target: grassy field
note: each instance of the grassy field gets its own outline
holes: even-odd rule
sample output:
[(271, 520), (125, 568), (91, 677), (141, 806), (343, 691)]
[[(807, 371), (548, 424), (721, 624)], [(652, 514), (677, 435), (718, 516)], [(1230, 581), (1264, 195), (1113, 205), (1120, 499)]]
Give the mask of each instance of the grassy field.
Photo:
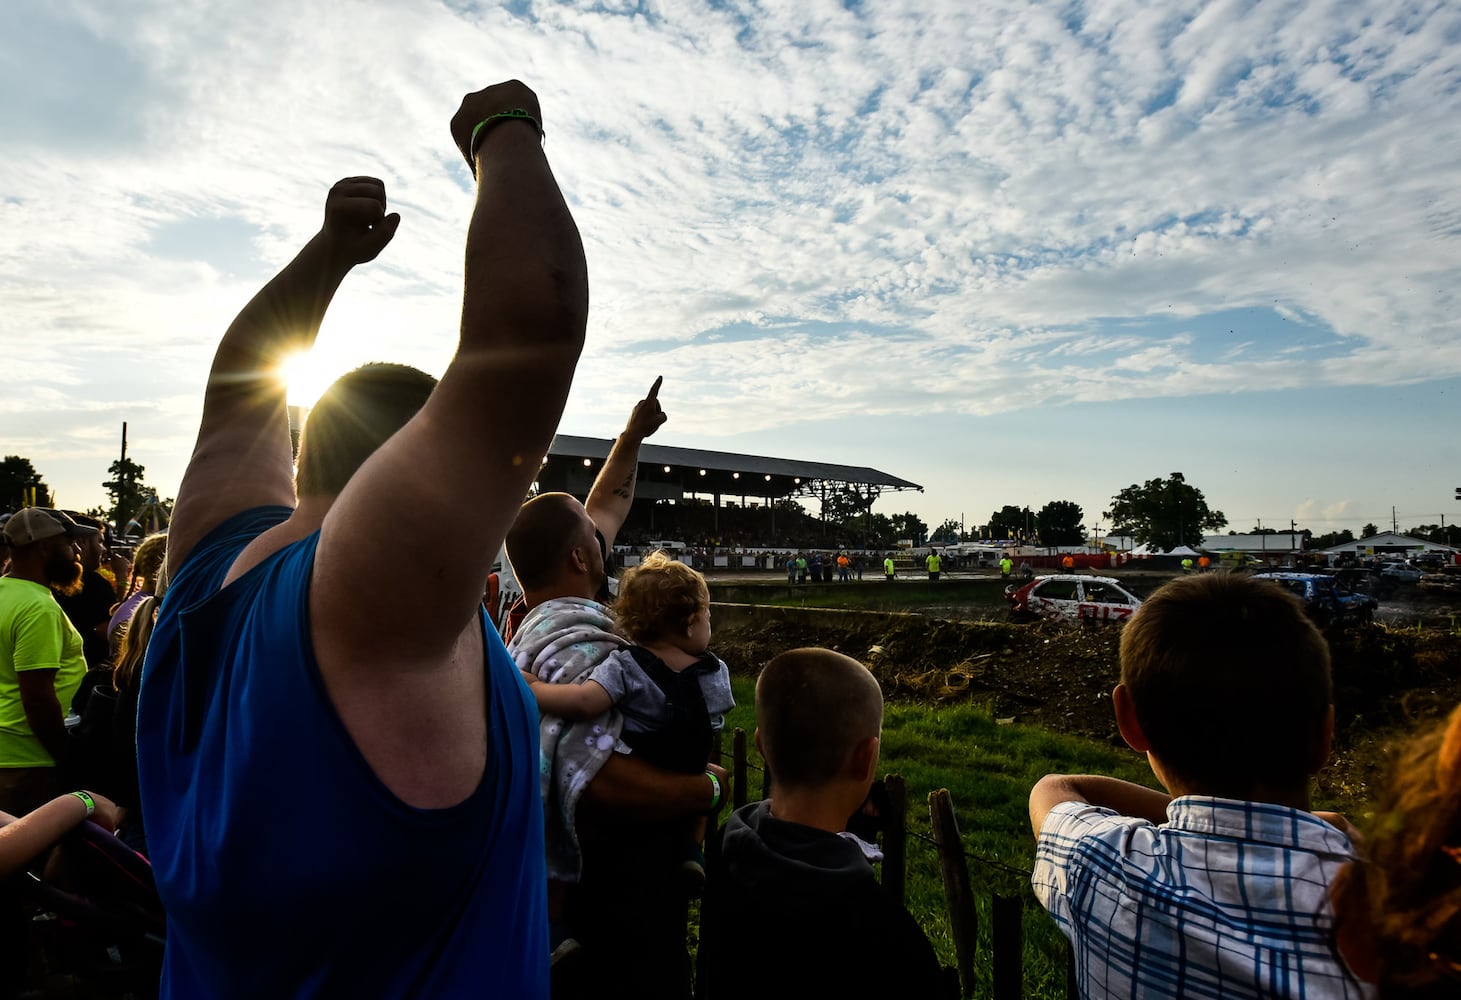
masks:
[[(1002, 725), (979, 707), (967, 704), (952, 706), (891, 702), (886, 706), (880, 772), (903, 775), (908, 791), (910, 837), (906, 904), (930, 937), (942, 962), (952, 967), (955, 959), (937, 858), (932, 842), (927, 807), (928, 794), (939, 787), (950, 790), (966, 851), (970, 856), (970, 876), (979, 905), (979, 947), (977, 996), (990, 996), (989, 906), (994, 893), (1024, 897), (1024, 988), (1026, 997), (1065, 997), (1065, 941), (1029, 892), (1028, 878), (1010, 873), (1006, 867), (1028, 872), (1033, 862), (1034, 841), (1029, 826), (1027, 807), (1029, 789), (1045, 773), (1101, 773), (1157, 787), (1143, 757), (1136, 753), (1026, 725)], [(740, 726), (750, 736), (755, 729), (753, 680), (733, 678), (738, 706), (727, 719), (727, 754), (733, 729)], [(749, 782), (753, 799), (760, 795), (761, 773), (753, 771)], [(757, 768), (763, 763), (751, 743), (750, 761)]]

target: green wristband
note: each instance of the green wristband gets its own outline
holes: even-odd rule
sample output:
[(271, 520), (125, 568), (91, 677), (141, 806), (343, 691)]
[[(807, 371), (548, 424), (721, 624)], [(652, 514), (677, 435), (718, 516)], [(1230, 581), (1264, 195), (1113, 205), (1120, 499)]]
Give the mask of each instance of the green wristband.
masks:
[(714, 811), (718, 809), (721, 802), (722, 792), (722, 788), (719, 778), (712, 772), (706, 769), (705, 776), (708, 777), (712, 785), (713, 793), (712, 801), (708, 807), (708, 811)]
[(545, 137), (544, 130), (538, 118), (528, 111), (521, 108), (514, 108), (509, 110), (494, 114), (482, 120), (473, 128), (469, 143), (468, 160), (474, 162), (480, 142), (491, 127), (504, 121), (517, 119), (531, 122), (538, 132), (541, 140)]
[(85, 791), (79, 790), (69, 793), (82, 801), (86, 808), (86, 815), (89, 819), (95, 813), (95, 801), (91, 795)]

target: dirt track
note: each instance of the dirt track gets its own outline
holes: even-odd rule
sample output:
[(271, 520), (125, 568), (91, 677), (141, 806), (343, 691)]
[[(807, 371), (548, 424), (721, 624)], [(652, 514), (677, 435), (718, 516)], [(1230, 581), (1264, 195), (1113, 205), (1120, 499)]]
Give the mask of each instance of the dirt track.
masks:
[[(713, 646), (736, 673), (752, 674), (776, 652), (809, 644), (838, 649), (870, 665), (890, 697), (935, 701), (967, 698), (985, 705), (992, 714), (1106, 741), (1117, 741), (1109, 694), (1119, 675), (1118, 629), (1107, 626), (1074, 626), (1045, 622), (1023, 625), (992, 621), (951, 621), (914, 615), (846, 614), (830, 624), (809, 613), (807, 622), (783, 621), (718, 627)], [(1335, 759), (1320, 780), (1322, 794), (1348, 808), (1363, 807), (1396, 739), (1461, 702), (1461, 632), (1437, 628), (1417, 629), (1368, 624), (1326, 632), (1333, 654), (1338, 731)]]

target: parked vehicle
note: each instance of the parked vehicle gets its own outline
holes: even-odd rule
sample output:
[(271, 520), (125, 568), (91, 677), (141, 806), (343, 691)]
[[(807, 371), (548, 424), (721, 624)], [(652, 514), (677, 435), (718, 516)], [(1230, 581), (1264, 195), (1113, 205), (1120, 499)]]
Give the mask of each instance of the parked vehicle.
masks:
[(1142, 599), (1114, 578), (1068, 574), (1058, 574), (1039, 577), (1027, 584), (1007, 587), (1005, 594), (1011, 605), (1011, 617), (1018, 619), (1041, 617), (1072, 622), (1083, 621), (1124, 621), (1142, 604)]
[(1388, 562), (1381, 564), (1380, 575), (1385, 578), (1394, 580), (1400, 583), (1418, 583), (1423, 575), (1420, 569), (1402, 562)]
[(1399, 585), (1398, 581), (1392, 578), (1383, 576), (1368, 569), (1355, 567), (1330, 570), (1325, 574), (1332, 576), (1342, 589), (1353, 593), (1369, 595), (1379, 600), (1385, 600), (1392, 596)]
[(1301, 600), (1311, 618), (1321, 626), (1347, 621), (1369, 621), (1378, 605), (1377, 599), (1371, 596), (1354, 593), (1346, 589), (1332, 576), (1321, 574), (1272, 571), (1254, 574), (1254, 578), (1270, 580), (1292, 593)]

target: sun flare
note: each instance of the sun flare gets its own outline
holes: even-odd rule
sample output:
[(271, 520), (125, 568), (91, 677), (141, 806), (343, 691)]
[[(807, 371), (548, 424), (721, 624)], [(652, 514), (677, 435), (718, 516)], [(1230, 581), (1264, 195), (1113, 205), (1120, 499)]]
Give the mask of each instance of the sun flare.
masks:
[(287, 400), (290, 405), (308, 409), (314, 406), (320, 396), (341, 373), (337, 365), (331, 360), (311, 351), (301, 351), (288, 356), (279, 366), (278, 372), (287, 389)]

